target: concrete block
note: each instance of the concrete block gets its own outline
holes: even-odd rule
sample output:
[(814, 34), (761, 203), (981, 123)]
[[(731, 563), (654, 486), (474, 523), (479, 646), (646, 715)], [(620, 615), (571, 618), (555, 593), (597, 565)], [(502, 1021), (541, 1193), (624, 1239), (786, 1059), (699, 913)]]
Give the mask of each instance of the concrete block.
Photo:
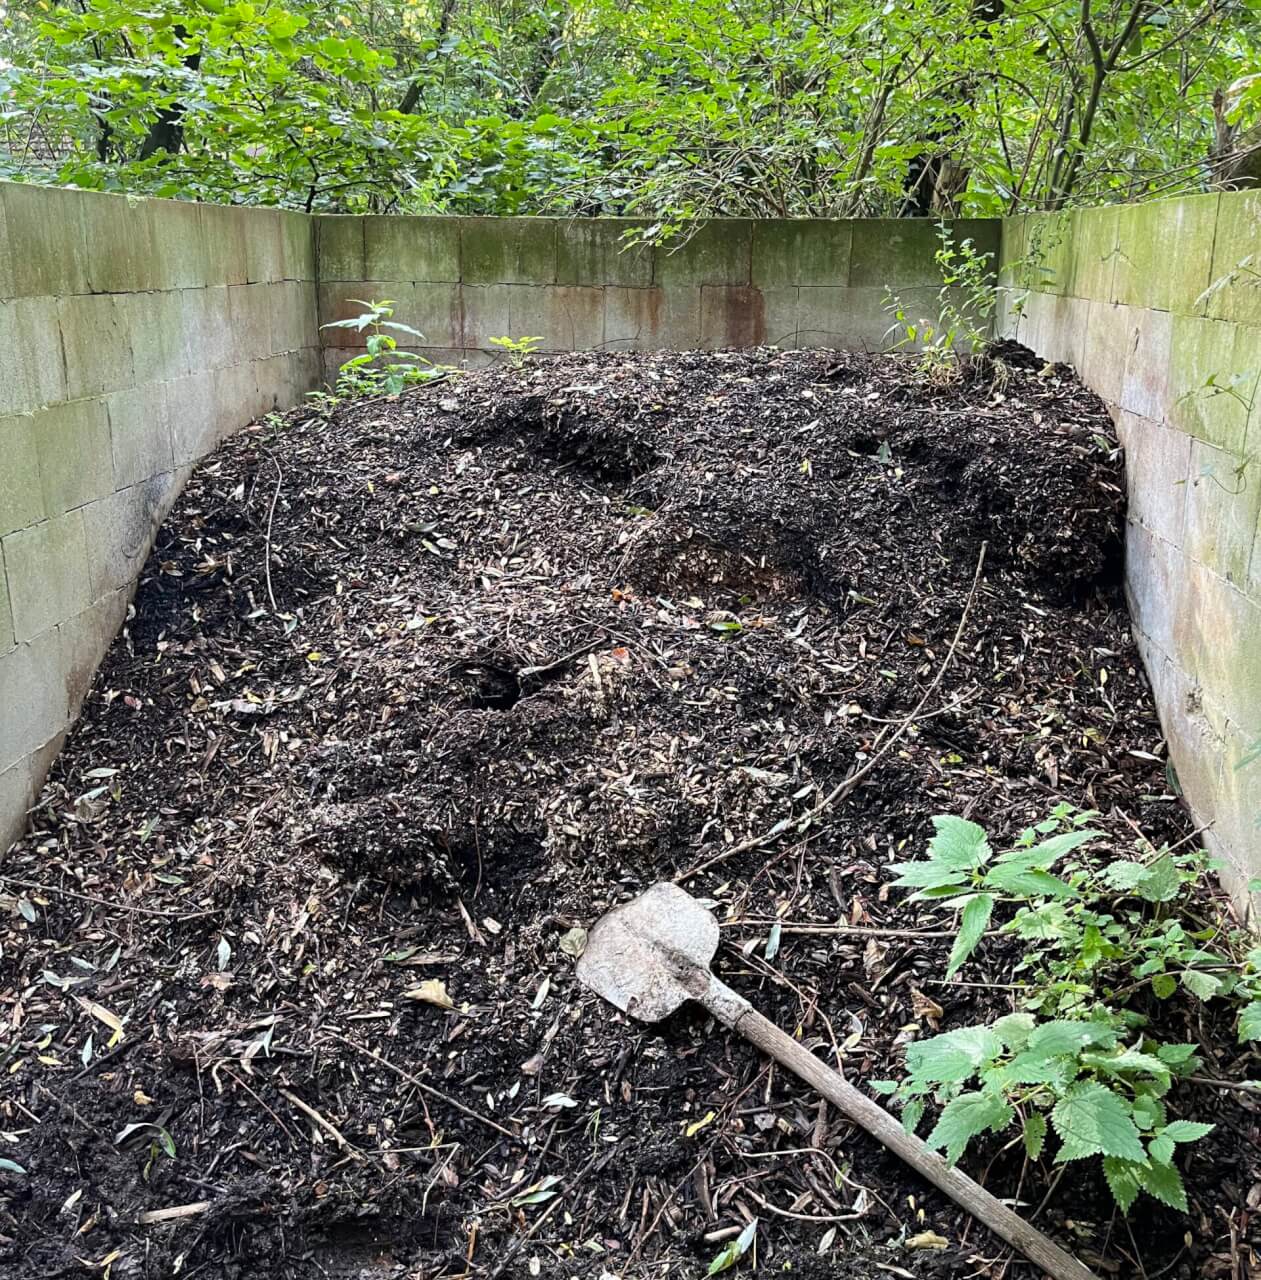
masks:
[(1114, 406), (1119, 403), (1124, 389), (1127, 369), (1136, 330), (1136, 315), (1131, 308), (1109, 302), (1092, 299), (1087, 303), (1087, 331), (1079, 369), (1082, 379), (1103, 399)]
[(53, 298), (35, 297), (0, 302), (0, 415), (22, 413), (64, 398), (66, 393), (65, 372), (61, 333), (58, 325), (57, 304)]
[(141, 198), (93, 192), (81, 205), (87, 285), (88, 291), (95, 293), (119, 293), (150, 290), (159, 287), (152, 213), (149, 201)]
[(7, 580), (2, 551), (0, 546), (0, 656), (12, 650), (16, 643)]
[(163, 290), (174, 290), (205, 287), (207, 283), (206, 246), (203, 233), (200, 205), (188, 201), (170, 200), (149, 201), (152, 227), (153, 267), (153, 287)]
[[(895, 320), (885, 307), (885, 290), (881, 287), (803, 287), (799, 288), (797, 310), (797, 345), (802, 348), (817, 347), (851, 351), (885, 351), (898, 341), (901, 335), (890, 331)], [(929, 314), (937, 290), (921, 288), (902, 289), (901, 298), (910, 315)]]
[(214, 407), (213, 421), (214, 437), (211, 448), (250, 422), (258, 413), (260, 401), (256, 370), (252, 361), (215, 370), (213, 383)]
[(1036, 286), (1038, 281), (1026, 280), (1023, 271), (1028, 232), (1028, 216), (1021, 215), (1002, 219), (999, 252), (999, 268), (998, 279), (1001, 286), (1014, 289)]
[(1113, 300), (1141, 307), (1190, 313), (1210, 281), (1219, 198), (1217, 193), (1123, 206), (1118, 209), (1118, 241), (1112, 293)]
[(291, 211), (280, 211), (283, 278), (290, 281), (312, 282), (316, 279), (315, 260), (315, 220), (306, 215)]
[(112, 454), (113, 483), (111, 490), (127, 488), (154, 475), (171, 471), (174, 464), (167, 401), (167, 384), (147, 384), (110, 394), (105, 399), (109, 422)]
[[(900, 290), (942, 284), (942, 273), (935, 256), (941, 244), (937, 221), (932, 219), (858, 219), (851, 222), (850, 286)], [(989, 253), (993, 276), (997, 276), (1001, 224), (996, 220), (975, 220), (955, 219), (946, 223), (954, 244), (969, 238), (978, 253)]]
[(1192, 440), (1190, 448), (1190, 474), (1186, 489), (1186, 520), (1183, 544), (1186, 553), (1228, 581), (1242, 588), (1248, 584), (1250, 563), (1261, 509), (1261, 464), (1218, 449), (1199, 440)]
[(653, 283), (668, 289), (675, 286), (750, 286), (752, 281), (752, 239), (754, 222), (742, 219), (717, 219), (697, 225), (686, 239), (677, 239), (655, 247)]
[[(419, 330), (423, 336), (424, 344), (440, 346), (460, 346), (463, 327), (460, 286), (453, 284), (436, 284), (373, 280), (362, 282), (357, 286), (338, 284), (319, 286), (319, 308), (321, 325), (356, 317), (365, 310), (360, 300), (392, 301), (394, 305), (393, 320)], [(323, 328), (323, 340), (345, 348), (361, 348), (366, 345), (368, 333), (344, 328)], [(401, 346), (418, 345), (418, 341), (409, 335), (394, 333)]]
[(38, 456), (40, 488), (43, 510), (49, 516), (57, 516), (114, 490), (109, 421), (103, 399), (64, 402), (41, 410), (30, 419)]
[(229, 354), (232, 363), (267, 356), (273, 349), (270, 329), (271, 311), (270, 294), (276, 285), (259, 283), (228, 287), (228, 311), (231, 339)]
[(675, 286), (670, 288), (655, 287), (647, 289), (611, 287), (605, 290), (605, 349), (635, 351), (672, 350), (687, 351), (699, 348), (701, 328), (701, 289), (697, 287)]
[(0, 468), (0, 536), (40, 521), (45, 515), (42, 487), (40, 481), (38, 450), (34, 421), (30, 416), (0, 418), (0, 457), (4, 465)]
[(6, 183), (0, 188), (11, 251), (14, 293), (18, 297), (61, 296), (85, 292), (87, 288), (87, 248), (82, 210), (86, 203), (97, 197), (85, 192), (26, 184)]
[(839, 220), (801, 219), (797, 220), (770, 220), (755, 222), (752, 233), (752, 284), (759, 288), (805, 285), (820, 286), (843, 286), (849, 282), (852, 240), (851, 223)]
[(59, 299), (57, 312), (65, 358), (66, 394), (71, 399), (93, 396), (130, 386), (135, 381), (131, 342), (123, 306), (113, 295), (89, 295)]
[(246, 284), (268, 284), (285, 278), (281, 212), (275, 209), (249, 208), (241, 211), (243, 239), (244, 243)]
[(124, 294), (115, 297), (114, 303), (132, 352), (132, 380), (136, 385), (178, 377), (188, 371), (189, 355), (185, 325), (185, 299), (191, 293), (199, 296), (206, 291), (172, 291)]
[(19, 642), (33, 640), (63, 620), (86, 607), (91, 601), (83, 518), (79, 509), (8, 534), (2, 541), (15, 636)]
[(1180, 587), (1190, 562), (1177, 547), (1131, 521), (1127, 531), (1126, 548), (1126, 591), (1135, 632), (1153, 643), (1165, 654), (1175, 653), (1174, 617), (1182, 609)]
[(556, 226), (557, 252), (557, 282), (562, 285), (612, 285), (626, 287), (648, 287), (652, 285), (653, 246), (626, 240), (626, 232), (646, 226), (638, 220), (619, 218), (574, 218), (557, 221)]
[[(52, 761), (59, 752), (64, 741), (64, 732), (58, 732), (50, 741), (6, 769), (0, 769), (0, 854), (4, 853), (26, 832), (28, 811), (37, 803), (42, 785)], [(3, 698), (4, 676), (0, 672), (0, 698)]]
[(553, 284), (557, 276), (556, 220), (549, 218), (472, 217), (460, 219), (460, 244), (461, 278), (465, 284), (482, 285), (507, 284)]
[(514, 338), (537, 336), (543, 339), (541, 349), (549, 351), (589, 350), (600, 347), (604, 341), (604, 291), (597, 287), (569, 286), (510, 286), (508, 291), (509, 313), (509, 332)]
[(216, 286), (202, 290), (184, 291), (179, 295), (182, 301), (182, 328), (186, 359), (184, 364), (190, 372), (220, 368), (232, 364), (239, 358), (230, 325), (230, 298), (228, 286)]
[(8, 770), (57, 735), (66, 725), (66, 702), (62, 675), (60, 634), (55, 628), (31, 643), (19, 643), (15, 649), (0, 657), (0, 770)]
[(1251, 920), (1255, 923), (1258, 905), (1255, 894), (1249, 895), (1247, 887), (1249, 881), (1261, 875), (1261, 736), (1232, 725), (1227, 730), (1220, 755), (1222, 763), (1220, 788), (1212, 800), (1213, 834), (1218, 847), (1212, 851), (1223, 855), (1227, 865), (1221, 876), (1223, 885), (1238, 902), (1251, 897)]
[(275, 353), (293, 351), (307, 345), (313, 345), (315, 294), (313, 287), (296, 281), (284, 281), (267, 287), (266, 298), (270, 352)]
[(794, 285), (759, 289), (751, 287), (703, 286), (701, 292), (701, 347), (705, 349), (748, 348), (772, 343), (792, 348), (797, 344), (797, 308), (798, 290)]
[(11, 255), (7, 220), (3, 197), (3, 187), (0, 185), (0, 299), (9, 299), (15, 296), (16, 290)]
[(1211, 317), (1261, 326), (1261, 191), (1222, 193), (1219, 198), (1216, 239), (1212, 247), (1212, 263), (1204, 306), (1205, 313)]
[(1076, 210), (1071, 216), (1072, 234), (1072, 268), (1068, 291), (1074, 297), (1109, 301), (1113, 295), (1113, 282), (1118, 258), (1119, 210), (1117, 206), (1103, 206), (1095, 208)]
[(99, 599), (112, 592), (129, 587), (139, 575), (157, 529), (178, 492), (178, 477), (169, 471), (112, 494), (81, 509), (88, 550), (88, 564), (91, 599)]
[(208, 370), (202, 370), (170, 382), (166, 387), (167, 414), (170, 430), (173, 461), (178, 465), (196, 460), (209, 451), (216, 441), (215, 426), (215, 372)]
[(234, 206), (199, 204), (206, 271), (206, 284), (222, 286), (247, 283), (248, 278), (246, 235), (246, 219), (248, 211)]
[(1129, 517), (1160, 538), (1176, 546), (1181, 546), (1183, 541), (1187, 492), (1191, 477), (1191, 437), (1144, 418), (1122, 411), (1118, 427), (1123, 436), (1125, 456)]
[(316, 266), (316, 278), (320, 281), (337, 281), (360, 282), (367, 278), (365, 262), (365, 231), (363, 218), (355, 216), (319, 216), (314, 219)]
[(1173, 319), (1169, 312), (1133, 308), (1130, 312), (1130, 334), (1126, 364), (1119, 402), (1125, 410), (1157, 422), (1165, 417), (1168, 401), (1168, 377), (1172, 354)]
[(462, 328), (463, 339), (461, 345), (466, 348), (490, 348), (489, 338), (501, 336), (519, 337), (524, 335), (512, 334), (509, 306), (510, 295), (508, 286), (502, 284), (478, 286), (465, 284), (461, 288)]
[(368, 279), (457, 283), (461, 278), (460, 219), (452, 217), (420, 217), (389, 215), (363, 217), (365, 267), (364, 274)]
[(1035, 292), (1062, 296), (1069, 292), (1072, 281), (1075, 249), (1073, 215), (1066, 212), (1028, 215), (1024, 222), (1020, 259), (1011, 263), (1012, 276), (1017, 285)]
[(1224, 710), (1234, 723), (1250, 733), (1261, 734), (1261, 648), (1256, 639), (1261, 633), (1261, 607), (1208, 567), (1187, 559), (1177, 593), (1168, 597), (1176, 606), (1173, 628), (1174, 652), (1198, 687), (1205, 703)]
[(130, 594), (129, 590), (121, 589), (106, 594), (81, 612), (60, 625), (65, 694), (68, 720), (77, 718), (99, 665), (125, 618)]
[[(1240, 338), (1250, 332), (1232, 323), (1204, 318), (1174, 315), (1172, 331), (1172, 347), (1169, 371), (1167, 419), (1174, 425), (1208, 443), (1242, 455), (1248, 416), (1247, 398), (1253, 394), (1252, 376), (1261, 376), (1261, 369), (1248, 364), (1255, 355)], [(1248, 381), (1229, 390), (1233, 378), (1248, 374)], [(1210, 377), (1218, 385), (1209, 386)]]

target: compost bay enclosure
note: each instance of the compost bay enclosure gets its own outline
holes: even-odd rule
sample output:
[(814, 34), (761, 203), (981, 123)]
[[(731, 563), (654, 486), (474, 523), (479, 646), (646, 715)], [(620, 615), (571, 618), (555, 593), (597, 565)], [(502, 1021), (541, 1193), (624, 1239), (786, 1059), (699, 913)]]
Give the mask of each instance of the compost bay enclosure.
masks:
[[(1001, 218), (569, 218), (331, 214), (316, 188), (281, 211), (0, 183), (0, 1262), (7, 1277), (651, 1277), (732, 1273), (963, 1278), (1053, 1275), (1240, 1280), (1258, 1271), (1260, 952), (1251, 933), (1261, 760), (1260, 198), (1247, 190), (1066, 211), (1072, 173), (1051, 210)], [(915, 1136), (910, 1163), (744, 1038), (741, 1020), (689, 1004), (668, 1014), (588, 990), (597, 919), (666, 881), (716, 920), (715, 975), (791, 1039)], [(198, 104), (157, 119), (191, 136), (137, 160), (125, 185), (190, 195)], [(681, 992), (701, 993), (682, 947), (658, 955)], [(86, 183), (112, 156), (109, 136), (89, 163), (71, 152), (62, 177)]]

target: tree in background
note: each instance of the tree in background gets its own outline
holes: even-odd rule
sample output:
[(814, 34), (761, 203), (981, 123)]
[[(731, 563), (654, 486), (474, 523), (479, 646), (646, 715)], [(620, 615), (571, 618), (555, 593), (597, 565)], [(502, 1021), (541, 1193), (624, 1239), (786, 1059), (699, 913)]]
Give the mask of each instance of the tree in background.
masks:
[(987, 215), (1195, 190), (1224, 174), (1220, 139), (1252, 136), (1259, 95), (1241, 92), (1214, 114), (1214, 94), (1260, 68), (1261, 0), (792, 0), (387, 0), (151, 0), (141, 9), (119, 0), (25, 0), (0, 13), (0, 175), (191, 198), (287, 205), (310, 210), (632, 214), (647, 219), (655, 236), (699, 216)]

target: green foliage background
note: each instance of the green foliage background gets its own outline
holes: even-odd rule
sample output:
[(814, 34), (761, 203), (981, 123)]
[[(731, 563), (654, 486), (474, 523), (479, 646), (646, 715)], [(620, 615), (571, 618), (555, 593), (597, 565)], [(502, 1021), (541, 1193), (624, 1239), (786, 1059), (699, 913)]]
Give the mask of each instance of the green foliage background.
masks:
[[(657, 219), (663, 228), (698, 215), (841, 216), (941, 212), (981, 215), (1180, 192), (1204, 186), (1214, 133), (1213, 92), (1258, 69), (1261, 0), (681, 0), (531, 2), (517, 0), (11, 0), (0, 21), (0, 174), (106, 189), (337, 211), (628, 214)], [(1238, 113), (1257, 115), (1255, 93), (1243, 96)]]

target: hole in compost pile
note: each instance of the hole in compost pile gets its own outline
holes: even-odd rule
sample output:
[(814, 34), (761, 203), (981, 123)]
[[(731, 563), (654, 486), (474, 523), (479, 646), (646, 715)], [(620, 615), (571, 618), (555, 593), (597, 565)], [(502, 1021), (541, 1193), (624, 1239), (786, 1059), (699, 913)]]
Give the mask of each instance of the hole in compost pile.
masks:
[(515, 672), (503, 667), (487, 664), (471, 664), (462, 668), (458, 675), (461, 683), (468, 691), (463, 701), (463, 707), (474, 710), (509, 711), (524, 697), (521, 683)]

